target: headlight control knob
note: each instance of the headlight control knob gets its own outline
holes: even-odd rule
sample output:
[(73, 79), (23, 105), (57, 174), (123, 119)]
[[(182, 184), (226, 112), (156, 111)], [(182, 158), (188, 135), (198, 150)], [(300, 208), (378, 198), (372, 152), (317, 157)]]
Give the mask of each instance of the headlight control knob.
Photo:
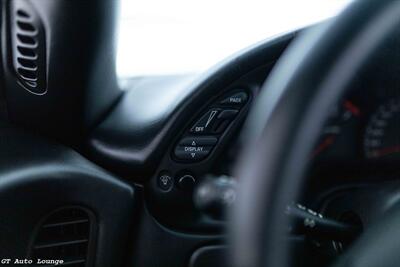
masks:
[(196, 179), (191, 175), (188, 174), (184, 175), (179, 178), (178, 179), (178, 187), (183, 190), (186, 191), (192, 191), (195, 185), (196, 181)]

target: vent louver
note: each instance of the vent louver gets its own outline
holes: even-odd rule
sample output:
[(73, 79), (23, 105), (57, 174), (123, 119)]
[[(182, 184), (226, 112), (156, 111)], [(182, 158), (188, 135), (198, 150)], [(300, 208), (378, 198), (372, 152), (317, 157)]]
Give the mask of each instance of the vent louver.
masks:
[(30, 6), (28, 1), (22, 0), (16, 0), (11, 2), (11, 23), (13, 66), (19, 82), (23, 87), (32, 93), (37, 94), (43, 94), (47, 92), (46, 85), (45, 42), (44, 33), (40, 18), (36, 13), (32, 6)]
[[(81, 208), (74, 207), (72, 208), (65, 208), (58, 210), (50, 215), (41, 225), (34, 241), (31, 253), (31, 257), (36, 263), (38, 259), (63, 260), (62, 266), (79, 267), (86, 267), (90, 265), (89, 262), (90, 248), (93, 246), (91, 238), (93, 234), (93, 221), (94, 219), (91, 213)], [(56, 263), (50, 263), (45, 266), (56, 266)]]

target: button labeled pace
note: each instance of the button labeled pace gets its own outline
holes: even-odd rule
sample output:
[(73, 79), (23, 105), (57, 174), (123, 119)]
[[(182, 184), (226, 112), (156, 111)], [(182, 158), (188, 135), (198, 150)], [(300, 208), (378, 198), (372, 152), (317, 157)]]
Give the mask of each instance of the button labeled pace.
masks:
[(183, 160), (190, 160), (195, 161), (200, 160), (208, 156), (212, 148), (211, 146), (177, 146), (175, 149), (174, 153), (177, 158)]
[(224, 97), (223, 100), (220, 101), (221, 104), (228, 105), (238, 106), (242, 106), (246, 103), (248, 98), (248, 94), (244, 91), (238, 91), (240, 92), (231, 93), (231, 94)]

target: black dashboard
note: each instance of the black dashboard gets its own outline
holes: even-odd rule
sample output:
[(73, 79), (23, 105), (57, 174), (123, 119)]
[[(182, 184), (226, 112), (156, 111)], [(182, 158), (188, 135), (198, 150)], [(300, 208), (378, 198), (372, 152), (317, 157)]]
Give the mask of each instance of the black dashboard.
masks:
[[(1, 145), (4, 153), (11, 153), (14, 157), (5, 155), (1, 160), (6, 172), (24, 176), (12, 183), (15, 190), (3, 195), (3, 210), (16, 216), (7, 216), (6, 224), (12, 226), (1, 241), (4, 245), (11, 242), (19, 249), (10, 255), (9, 251), (0, 251), (4, 257), (22, 257), (24, 252), (34, 250), (32, 239), (41, 241), (40, 230), (59, 208), (72, 207), (87, 211), (90, 228), (85, 242), (97, 250), (90, 254), (83, 250), (76, 257), (85, 257), (96, 266), (122, 266), (122, 261), (131, 266), (188, 266), (191, 256), (196, 258), (191, 266), (198, 266), (200, 252), (212, 246), (222, 246), (226, 244), (223, 221), (209, 218), (193, 206), (193, 188), (209, 174), (220, 175), (229, 173), (234, 159), (240, 148), (239, 136), (248, 112), (269, 72), (298, 32), (293, 32), (261, 42), (238, 53), (199, 76), (160, 77), (126, 82), (121, 88), (116, 79), (113, 64), (97, 64), (101, 62), (114, 62), (113, 43), (115, 17), (109, 15), (116, 7), (116, 1), (93, 1), (80, 5), (67, 1), (13, 1), (32, 17), (40, 10), (41, 19), (29, 21), (33, 26), (45, 30), (46, 38), (38, 38), (38, 45), (49, 50), (42, 62), (41, 70), (46, 70), (46, 94), (36, 95), (26, 89), (19, 78), (12, 60), (17, 48), (11, 40), (15, 36), (8, 29), (18, 24), (21, 12), (9, 10), (11, 1), (2, 1), (1, 40), (2, 51), (1, 84), (4, 95), (0, 95), (2, 107), (7, 107), (6, 117), (10, 124), (1, 128), (4, 133), (10, 127), (10, 134), (3, 134)], [(18, 193), (17, 212), (13, 212), (9, 200), (14, 192)], [(23, 238), (14, 239), (16, 227)], [(57, 6), (62, 10), (56, 17), (53, 13)], [(62, 236), (54, 242), (56, 247), (60, 247)], [(100, 36), (111, 38), (100, 42)], [(25, 207), (30, 208), (28, 213), (22, 212)], [(57, 254), (57, 258), (63, 258), (65, 254)], [(88, 16), (101, 19), (87, 20)], [(45, 194), (51, 191), (57, 194)]]
[[(239, 136), (242, 131), (249, 108), (256, 99), (261, 87), (280, 55), (297, 33), (291, 33), (259, 45), (232, 57), (200, 77), (176, 77), (169, 79), (163, 78), (135, 83), (127, 83), (127, 91), (99, 125), (93, 130), (87, 148), (87, 155), (99, 164), (128, 179), (143, 186), (146, 205), (153, 217), (163, 225), (173, 230), (199, 234), (219, 233), (224, 226), (224, 222), (206, 216), (197, 210), (193, 202), (193, 188), (202, 182), (207, 175), (225, 175), (231, 173), (235, 157), (242, 145)], [(316, 183), (319, 191), (321, 184), (321, 180), (336, 183), (347, 182), (356, 179), (375, 179), (384, 176), (389, 180), (396, 172), (395, 162), (400, 153), (400, 140), (397, 136), (400, 130), (400, 97), (397, 92), (394, 75), (372, 69), (367, 73), (360, 74), (360, 78), (333, 109), (319, 140), (308, 140), (315, 143), (315, 148), (310, 157), (312, 164), (310, 179)], [(148, 114), (148, 119), (139, 118), (133, 114)], [(149, 102), (159, 103), (155, 106), (141, 104)]]

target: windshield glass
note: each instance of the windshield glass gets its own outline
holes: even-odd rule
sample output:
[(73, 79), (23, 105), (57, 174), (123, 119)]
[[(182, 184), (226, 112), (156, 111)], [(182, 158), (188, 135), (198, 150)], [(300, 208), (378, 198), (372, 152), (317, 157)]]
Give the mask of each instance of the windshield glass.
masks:
[(143, 76), (165, 75), (195, 73), (201, 72), (231, 54), (252, 44), (274, 35), (305, 26), (335, 15), (351, 1), (349, 0), (236, 0), (204, 0), (200, 1), (186, 0), (121, 0), (117, 61), (117, 73), (120, 78)]

